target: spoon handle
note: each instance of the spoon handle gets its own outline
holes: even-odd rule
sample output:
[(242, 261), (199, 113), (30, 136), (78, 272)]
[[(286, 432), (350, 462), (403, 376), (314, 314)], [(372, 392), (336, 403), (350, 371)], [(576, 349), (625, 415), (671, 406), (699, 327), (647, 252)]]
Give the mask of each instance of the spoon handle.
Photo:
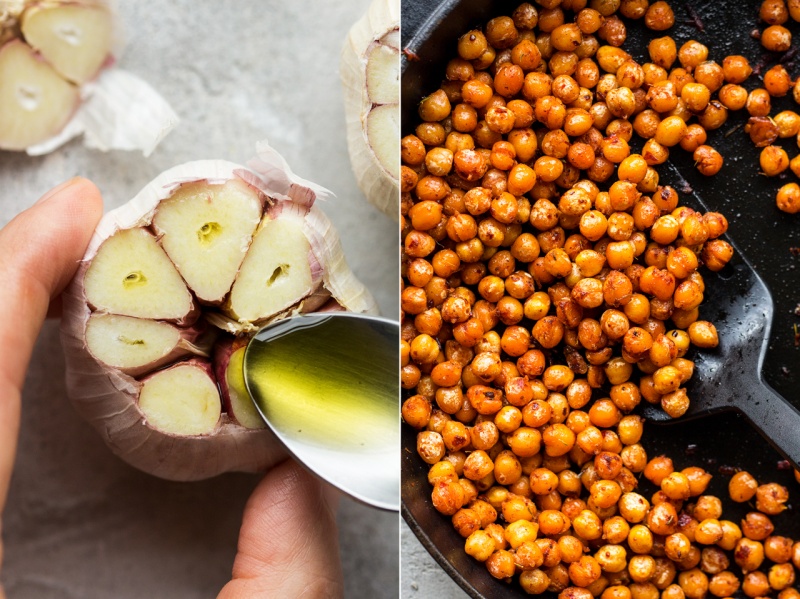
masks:
[(791, 462), (794, 468), (800, 468), (800, 411), (775, 391), (764, 380), (760, 379), (756, 382), (758, 386), (751, 395), (752, 399), (746, 403), (738, 404), (741, 410), (765, 439), (780, 453)]

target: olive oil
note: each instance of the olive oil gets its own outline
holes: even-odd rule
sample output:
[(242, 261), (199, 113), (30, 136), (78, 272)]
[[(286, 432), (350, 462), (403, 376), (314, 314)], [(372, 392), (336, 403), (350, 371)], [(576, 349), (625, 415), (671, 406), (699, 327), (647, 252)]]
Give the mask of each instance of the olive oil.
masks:
[(294, 453), (298, 444), (346, 453), (396, 452), (399, 469), (399, 326), (392, 321), (343, 313), (317, 313), (286, 319), (262, 329), (249, 343), (244, 359), (244, 371), (249, 392), (262, 416)]

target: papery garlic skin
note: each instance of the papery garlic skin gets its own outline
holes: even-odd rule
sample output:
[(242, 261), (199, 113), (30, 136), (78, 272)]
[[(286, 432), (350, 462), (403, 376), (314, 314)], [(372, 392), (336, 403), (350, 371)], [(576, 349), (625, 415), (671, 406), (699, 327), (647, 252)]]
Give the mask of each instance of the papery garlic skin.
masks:
[[(247, 167), (220, 160), (197, 161), (178, 166), (159, 175), (128, 203), (106, 214), (97, 227), (77, 274), (64, 293), (61, 332), (67, 362), (67, 391), (77, 411), (92, 424), (114, 453), (133, 466), (160, 477), (176, 480), (199, 480), (230, 471), (264, 471), (284, 457), (285, 451), (268, 429), (247, 429), (223, 412), (216, 427), (204, 435), (177, 435), (149, 426), (137, 402), (142, 386), (141, 381), (97, 361), (87, 349), (86, 326), (92, 312), (83, 287), (85, 274), (103, 242), (119, 230), (150, 226), (159, 205), (181, 184), (202, 181), (215, 184), (233, 180), (240, 180), (258, 189), (271, 205), (264, 213), (279, 219), (282, 212), (291, 213), (298, 218), (308, 241), (310, 269), (319, 273), (320, 285), (299, 302), (272, 317), (276, 319), (304, 311), (304, 302), (316, 308), (337, 309), (339, 305), (352, 312), (377, 313), (375, 301), (363, 285), (357, 281), (345, 262), (340, 243), (327, 218), (313, 204), (317, 198), (331, 196), (330, 192), (295, 176), (278, 153), (263, 141), (258, 147), (258, 157)], [(253, 331), (254, 325), (229, 319), (231, 332)]]
[(342, 52), (340, 69), (344, 92), (348, 146), (352, 167), (360, 188), (370, 202), (395, 220), (399, 220), (399, 170), (400, 166), (399, 65), (400, 40), (399, 29), (399, 0), (374, 0), (367, 13), (351, 29)]

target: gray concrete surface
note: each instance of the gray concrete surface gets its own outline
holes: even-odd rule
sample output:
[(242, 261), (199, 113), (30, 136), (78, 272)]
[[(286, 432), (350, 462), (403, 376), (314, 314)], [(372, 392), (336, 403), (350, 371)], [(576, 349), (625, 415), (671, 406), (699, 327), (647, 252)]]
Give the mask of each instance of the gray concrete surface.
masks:
[(403, 520), (400, 531), (402, 564), (401, 572), (400, 595), (402, 599), (425, 599), (429, 598), (446, 599), (468, 599), (468, 595), (453, 581), (431, 556), (418, 540), (407, 524)]
[[(385, 315), (397, 314), (397, 226), (365, 202), (350, 170), (344, 134), (344, 118), (338, 70), (340, 49), (350, 25), (365, 11), (369, 0), (292, 0), (239, 0), (230, 3), (211, 0), (118, 0), (128, 40), (119, 65), (151, 82), (170, 102), (183, 120), (148, 160), (134, 153), (88, 151), (77, 141), (42, 159), (0, 152), (0, 226), (54, 185), (76, 174), (92, 178), (103, 192), (108, 210), (123, 203), (159, 172), (182, 162), (205, 157), (247, 161), (257, 140), (267, 137), (300, 175), (332, 189), (339, 197), (322, 207), (339, 229), (350, 265), (375, 295)], [(46, 325), (37, 345), (24, 390), (22, 431), (16, 468), (3, 524), (6, 554), (1, 577), (10, 599), (145, 598), (195, 599), (213, 597), (230, 575), (242, 508), (257, 478), (236, 473), (199, 483), (171, 483), (137, 472), (114, 457), (68, 404), (63, 388), (64, 364), (55, 321)], [(398, 596), (398, 517), (343, 500), (338, 516), (348, 597), (380, 598)]]

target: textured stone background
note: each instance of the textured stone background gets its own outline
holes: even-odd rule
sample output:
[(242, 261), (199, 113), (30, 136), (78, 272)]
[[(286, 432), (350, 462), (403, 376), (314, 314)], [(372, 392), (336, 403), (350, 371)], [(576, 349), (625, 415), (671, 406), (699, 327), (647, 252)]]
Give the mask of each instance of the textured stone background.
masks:
[[(350, 25), (367, 9), (368, 0), (220, 1), (210, 0), (118, 0), (127, 42), (118, 64), (148, 81), (166, 97), (183, 120), (148, 160), (135, 153), (89, 151), (76, 141), (48, 156), (35, 158), (0, 151), (0, 226), (54, 185), (76, 174), (93, 178), (104, 194), (107, 210), (122, 204), (161, 171), (185, 161), (207, 158), (247, 161), (258, 139), (268, 138), (300, 175), (332, 189), (339, 197), (322, 207), (341, 232), (349, 264), (375, 295), (385, 316), (397, 314), (397, 226), (364, 201), (350, 169), (344, 134), (344, 116), (338, 70), (340, 49)], [(92, 430), (75, 415), (64, 394), (64, 365), (55, 321), (47, 324), (38, 342), (24, 391), (22, 432), (17, 463), (4, 522), (6, 550), (2, 579), (10, 599), (117, 598), (124, 599), (162, 597), (181, 599), (213, 597), (229, 577), (243, 505), (257, 478), (237, 473), (198, 483), (170, 483), (139, 473), (112, 456)], [(348, 597), (396, 597), (399, 587), (397, 514), (379, 512), (344, 499), (338, 514)]]

